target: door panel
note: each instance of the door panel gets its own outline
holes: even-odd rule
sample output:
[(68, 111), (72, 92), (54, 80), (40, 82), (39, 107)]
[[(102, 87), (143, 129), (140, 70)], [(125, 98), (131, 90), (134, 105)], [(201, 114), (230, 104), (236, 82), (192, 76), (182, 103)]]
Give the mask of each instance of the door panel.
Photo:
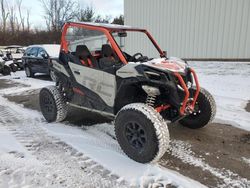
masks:
[(115, 75), (114, 75), (98, 70), (84, 66), (75, 64), (69, 61), (69, 65), (76, 80), (80, 85), (82, 85), (91, 90), (100, 96), (105, 102), (108, 106), (113, 107), (114, 105), (115, 96), (116, 88), (116, 80)]
[(29, 53), (28, 64), (30, 68), (31, 68), (33, 72), (36, 72), (37, 70), (36, 60), (37, 54), (37, 49), (38, 51), (37, 47), (33, 47), (30, 51)]
[(48, 60), (49, 60), (48, 58), (44, 58), (43, 54), (47, 54), (45, 50), (43, 48), (39, 48), (38, 51), (37, 57), (36, 59), (36, 63), (38, 71), (42, 73), (47, 73), (49, 72), (48, 67)]

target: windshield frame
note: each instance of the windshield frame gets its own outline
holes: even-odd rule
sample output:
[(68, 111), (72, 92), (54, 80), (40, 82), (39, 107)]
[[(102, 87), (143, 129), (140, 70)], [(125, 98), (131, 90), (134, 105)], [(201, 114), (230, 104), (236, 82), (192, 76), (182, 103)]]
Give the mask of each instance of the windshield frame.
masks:
[(65, 23), (62, 30), (61, 43), (61, 47), (60, 51), (64, 51), (64, 52), (68, 53), (68, 43), (66, 39), (67, 31), (70, 27), (74, 27), (83, 28), (91, 30), (97, 30), (103, 32), (106, 36), (110, 43), (113, 49), (116, 53), (120, 59), (123, 64), (127, 64), (128, 63), (122, 51), (114, 38), (112, 33), (115, 32), (121, 31), (125, 32), (128, 31), (141, 32), (145, 33), (150, 40), (153, 44), (159, 53), (160, 57), (165, 57), (165, 54), (161, 49), (150, 33), (146, 30), (144, 29), (124, 28), (109, 28), (102, 26), (96, 25), (92, 25), (85, 23), (68, 22), (66, 23)]
[(146, 34), (146, 35), (151, 42), (158, 52), (160, 57), (163, 58), (161, 57), (166, 57), (165, 54), (164, 50), (163, 52), (162, 50), (158, 44), (152, 36), (147, 30), (143, 29), (112, 29), (114, 30), (110, 31), (110, 33), (112, 37), (116, 43), (120, 51), (122, 52), (122, 51), (119, 45), (118, 45), (116, 40), (113, 35), (114, 33), (125, 32), (140, 32)]

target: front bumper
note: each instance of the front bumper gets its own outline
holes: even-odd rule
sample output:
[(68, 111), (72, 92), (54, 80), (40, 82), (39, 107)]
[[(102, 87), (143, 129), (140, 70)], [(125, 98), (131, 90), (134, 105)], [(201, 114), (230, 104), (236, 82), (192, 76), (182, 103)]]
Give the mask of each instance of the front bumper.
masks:
[(196, 91), (193, 98), (188, 98), (190, 97), (190, 93), (188, 87), (183, 79), (183, 78), (179, 73), (175, 72), (174, 75), (178, 80), (180, 85), (182, 88), (184, 92), (185, 96), (184, 97), (184, 101), (183, 99), (182, 104), (179, 111), (180, 113), (180, 115), (186, 115), (192, 113), (194, 109), (194, 107), (196, 103), (200, 90), (200, 88), (197, 76), (195, 72), (192, 68), (190, 68), (190, 72), (192, 76), (196, 86)]

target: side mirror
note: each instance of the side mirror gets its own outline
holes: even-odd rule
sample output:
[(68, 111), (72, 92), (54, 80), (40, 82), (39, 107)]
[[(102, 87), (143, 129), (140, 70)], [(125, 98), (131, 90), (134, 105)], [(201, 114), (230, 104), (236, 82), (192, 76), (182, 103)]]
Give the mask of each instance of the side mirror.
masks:
[(127, 32), (121, 31), (122, 32), (118, 32), (118, 36), (121, 37), (127, 37)]

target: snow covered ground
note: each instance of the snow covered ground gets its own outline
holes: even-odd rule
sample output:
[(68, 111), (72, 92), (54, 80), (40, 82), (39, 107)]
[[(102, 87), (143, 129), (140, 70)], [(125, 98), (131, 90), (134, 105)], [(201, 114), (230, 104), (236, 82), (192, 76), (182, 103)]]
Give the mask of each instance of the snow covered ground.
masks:
[[(0, 148), (3, 155), (0, 155), (0, 164), (5, 165), (2, 163), (8, 162), (5, 156), (6, 151), (8, 155), (12, 150), (18, 153), (29, 155), (29, 151), (23, 151), (22, 146), (18, 147), (18, 143), (14, 139), (7, 130), (14, 131), (21, 128), (24, 134), (20, 134), (23, 142), (30, 144), (25, 136), (34, 133), (39, 129), (39, 132), (45, 131), (45, 133), (59, 139), (68, 144), (78, 151), (84, 153), (88, 158), (92, 162), (97, 166), (97, 164), (101, 164), (104, 168), (109, 170), (111, 174), (113, 174), (119, 177), (119, 181), (125, 180), (129, 186), (141, 187), (155, 186), (159, 185), (164, 186), (170, 184), (183, 187), (203, 187), (203, 185), (172, 170), (160, 167), (156, 164), (140, 164), (133, 161), (124, 155), (119, 147), (116, 140), (114, 140), (114, 133), (112, 125), (104, 124), (97, 125), (90, 128), (84, 127), (82, 128), (74, 127), (60, 123), (53, 123), (49, 124), (44, 122), (42, 115), (38, 112), (29, 109), (25, 109), (20, 105), (13, 104), (0, 96), (0, 126), (5, 127), (9, 125), (14, 126), (14, 130), (10, 128), (3, 130), (4, 138), (4, 142), (0, 142)], [(116, 187), (117, 183), (113, 186), (111, 182), (108, 182), (105, 187), (110, 187), (108, 186)], [(6, 150), (5, 143), (10, 144), (10, 149)], [(98, 180), (93, 178), (92, 186), (95, 185)], [(29, 128), (23, 128), (24, 124), (29, 124)], [(36, 171), (36, 166), (33, 165), (32, 172)], [(29, 181), (21, 185), (33, 183)], [(22, 174), (23, 172), (28, 169), (21, 169)], [(12, 164), (12, 168), (15, 168), (15, 164)], [(21, 177), (18, 182), (22, 180)], [(52, 175), (48, 172), (49, 176)], [(45, 147), (49, 148), (49, 145)], [(51, 154), (54, 151), (50, 151)], [(26, 157), (22, 157), (26, 160)], [(23, 164), (23, 168), (24, 168), (25, 164)], [(104, 180), (109, 180), (108, 178)]]
[[(38, 127), (43, 128), (48, 135), (51, 135), (63, 141), (79, 151), (84, 153), (88, 158), (92, 162), (97, 166), (96, 162), (112, 173), (119, 177), (119, 181), (125, 181), (130, 186), (140, 186), (144, 187), (155, 186), (165, 186), (170, 184), (183, 187), (203, 187), (203, 185), (172, 170), (163, 168), (157, 165), (149, 164), (145, 165), (134, 162), (123, 154), (117, 142), (114, 138), (114, 133), (112, 125), (108, 124), (102, 124), (94, 126), (88, 129), (85, 126), (84, 131), (76, 127), (72, 127), (61, 123), (48, 124), (44, 122), (42, 115), (38, 112), (29, 109), (25, 109), (20, 105), (12, 103), (0, 96), (0, 117), (0, 125), (2, 131), (4, 142), (0, 142), (0, 164), (7, 169), (0, 171), (0, 175), (5, 179), (0, 180), (0, 187), (6, 185), (6, 176), (10, 173), (9, 169), (15, 174), (21, 175), (15, 171), (16, 167), (25, 177), (12, 178), (11, 182), (16, 182), (16, 184), (8, 184), (10, 187), (30, 185), (34, 186), (33, 182), (27, 177), (32, 173), (37, 173), (37, 169), (44, 171), (46, 170), (42, 163), (39, 168), (35, 165), (26, 169), (27, 161), (31, 161), (25, 157), (30, 155), (29, 151), (23, 149), (23, 148), (15, 138), (8, 132), (14, 130), (5, 128), (6, 124), (15, 125), (14, 131), (24, 124), (28, 122), (31, 127), (31, 130), (29, 129), (22, 134), (28, 135)], [(9, 79), (19, 83), (27, 85), (29, 87), (17, 86), (0, 90), (0, 95), (9, 95), (17, 93), (22, 93), (28, 90), (41, 88), (54, 83), (52, 82), (29, 78), (25, 77), (24, 72), (18, 72), (10, 76), (1, 77), (0, 79)], [(17, 164), (12, 162), (11, 168), (3, 164), (8, 163), (10, 156), (13, 151), (21, 155), (23, 159)], [(109, 182), (103, 187), (117, 187), (117, 183), (113, 184)], [(98, 180), (92, 177), (93, 181), (89, 184), (95, 187)], [(54, 180), (43, 182), (50, 186), (56, 180)], [(15, 116), (21, 118), (11, 122), (7, 122)], [(42, 185), (36, 181), (45, 181), (40, 179), (35, 179), (36, 186), (40, 186)], [(49, 177), (54, 176), (47, 172)], [(26, 139), (21, 140), (26, 143)], [(66, 185), (70, 188), (70, 183)], [(8, 146), (4, 144), (8, 142)], [(84, 180), (88, 182), (86, 179), (81, 179)], [(22, 161), (21, 165), (19, 163)]]
[[(38, 79), (26, 78), (24, 72), (20, 71), (10, 76), (0, 77), (0, 79), (9, 79), (19, 83), (27, 85), (27, 87), (17, 86), (0, 90), (0, 183), (0, 187), (43, 187), (43, 185), (50, 187), (59, 187), (63, 186), (72, 187), (85, 184), (83, 187), (125, 187), (129, 186), (140, 187), (163, 187), (169, 185), (173, 185), (179, 187), (204, 187), (200, 183), (182, 175), (175, 171), (163, 167), (157, 164), (139, 164), (127, 158), (122, 152), (115, 138), (112, 125), (108, 124), (100, 124), (89, 127), (83, 125), (82, 127), (76, 127), (66, 122), (62, 123), (46, 123), (40, 113), (36, 111), (23, 108), (23, 106), (10, 102), (1, 96), (17, 93), (23, 93), (32, 89), (37, 89), (49, 85), (53, 85), (53, 82)], [(228, 123), (237, 127), (250, 131), (250, 113), (245, 111), (244, 107), (250, 99), (250, 65), (246, 63), (189, 62), (194, 67), (198, 74), (201, 86), (209, 90), (215, 97), (217, 105), (217, 113), (215, 121), (219, 122)], [(218, 169), (212, 168), (205, 163), (192, 156), (189, 148), (178, 141), (173, 141), (173, 152), (178, 157), (215, 174), (224, 180), (220, 187), (234, 186), (239, 187), (249, 185), (249, 181), (244, 178), (240, 178), (230, 171), (227, 171), (229, 175), (225, 175)], [(249, 163), (249, 158), (242, 158), (248, 165)], [(236, 181), (230, 176), (237, 176)], [(42, 144), (46, 141), (46, 145)]]
[[(19, 72), (12, 73), (8, 76), (4, 76), (0, 77), (0, 79), (4, 79), (16, 82), (22, 84), (23, 84), (27, 87), (23, 87), (17, 86), (9, 88), (3, 89), (2, 89), (0, 93), (1, 95), (5, 95), (15, 93), (19, 93), (27, 91), (33, 89), (39, 89), (43, 87), (45, 87), (49, 85), (54, 85), (54, 82), (46, 80), (36, 79), (34, 79), (26, 77), (26, 75), (24, 71), (17, 71)], [(42, 76), (41, 74), (40, 76)]]
[(212, 93), (215, 98), (217, 106), (216, 122), (227, 123), (237, 127), (243, 129), (250, 131), (250, 113), (244, 109), (247, 104), (250, 100), (250, 63), (242, 62), (244, 63), (236, 62), (190, 62), (189, 64), (196, 70), (201, 86), (205, 88)]

